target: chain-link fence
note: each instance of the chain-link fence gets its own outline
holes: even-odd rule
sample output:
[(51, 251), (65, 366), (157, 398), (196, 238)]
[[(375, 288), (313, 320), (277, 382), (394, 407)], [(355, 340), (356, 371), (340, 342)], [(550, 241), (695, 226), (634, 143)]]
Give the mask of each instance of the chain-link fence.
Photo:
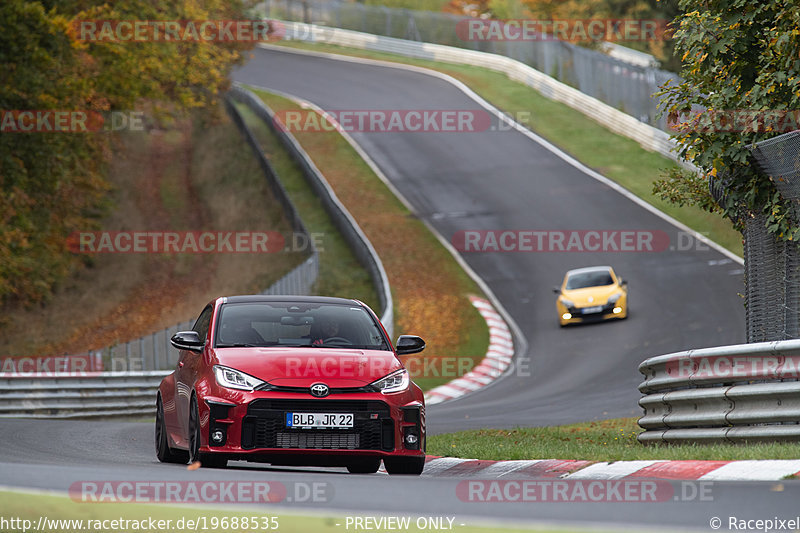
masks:
[(766, 217), (762, 214), (751, 214), (745, 219), (744, 244), (746, 319), (747, 341), (751, 343), (779, 340), (790, 338), (785, 335), (785, 277), (784, 268), (785, 246), (766, 230)]
[(503, 55), (522, 62), (650, 125), (668, 131), (666, 116), (658, 117), (658, 100), (651, 95), (668, 80), (680, 80), (676, 74), (655, 68), (634, 65), (611, 57), (603, 53), (558, 40), (496, 41), (465, 41), (458, 37), (457, 24), (469, 17), (437, 12), (417, 11), (365, 5), (357, 2), (313, 0), (268, 0), (259, 6), (260, 15), (268, 18), (309, 23), (364, 32), (384, 36), (452, 46)]
[[(748, 341), (793, 339), (800, 338), (800, 245), (793, 241), (777, 241), (774, 235), (767, 232), (765, 215), (756, 215), (747, 220), (745, 237), (748, 310)], [(758, 167), (770, 178), (781, 195), (793, 205), (794, 223), (800, 223), (800, 132), (791, 132), (755, 144), (749, 147)]]

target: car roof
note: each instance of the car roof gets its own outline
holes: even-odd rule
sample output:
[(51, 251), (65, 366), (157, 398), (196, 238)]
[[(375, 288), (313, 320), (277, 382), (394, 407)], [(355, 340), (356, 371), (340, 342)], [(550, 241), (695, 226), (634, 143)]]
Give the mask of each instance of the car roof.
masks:
[(313, 296), (281, 295), (236, 295), (232, 296), (223, 297), (223, 303), (246, 303), (269, 302), (285, 302), (333, 304), (348, 305), (362, 305), (358, 300), (333, 297)]
[(586, 273), (593, 272), (600, 272), (604, 271), (606, 272), (614, 270), (609, 266), (594, 266), (592, 267), (586, 267), (567, 271), (566, 276), (570, 276), (576, 274)]

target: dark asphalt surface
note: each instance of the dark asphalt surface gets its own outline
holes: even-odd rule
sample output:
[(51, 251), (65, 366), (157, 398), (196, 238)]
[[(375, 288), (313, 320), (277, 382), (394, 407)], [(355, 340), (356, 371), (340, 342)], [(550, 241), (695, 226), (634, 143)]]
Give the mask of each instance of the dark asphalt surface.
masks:
[[(669, 482), (659, 481), (656, 501), (611, 503), (480, 502), (468, 500), (458, 488), (460, 484), (474, 479), (465, 477), (444, 477), (398, 478), (380, 474), (352, 475), (340, 469), (287, 468), (236, 462), (224, 470), (202, 468), (190, 472), (185, 466), (160, 464), (154, 457), (152, 423), (64, 421), (33, 422), (24, 420), (5, 420), (0, 423), (3, 436), (0, 452), (0, 485), (62, 491), (73, 489), (73, 497), (79, 499), (84, 481), (102, 487), (105, 481), (150, 482), (276, 482), (285, 486), (287, 498), (277, 503), (255, 505), (259, 511), (279, 516), (288, 509), (295, 513), (307, 510), (334, 516), (351, 515), (363, 516), (405, 514), (455, 517), (455, 524), (553, 523), (604, 527), (606, 531), (618, 531), (625, 527), (638, 531), (657, 529), (710, 531), (708, 524), (713, 516), (727, 522), (730, 516), (747, 519), (780, 517), (786, 519), (797, 515), (797, 502), (800, 497), (800, 483)], [(234, 511), (244, 511), (254, 504), (227, 504)], [(310, 488), (318, 495), (315, 499), (308, 496)], [(183, 516), (192, 517), (190, 504)], [(512, 474), (501, 479), (520, 479)]]
[[(743, 342), (742, 268), (714, 250), (694, 250), (651, 253), (467, 253), (463, 257), (486, 282), (519, 327), (530, 347), (519, 359), (531, 372), (517, 372), (460, 401), (433, 406), (428, 410), (431, 434), (478, 427), (507, 427), (556, 424), (638, 414), (638, 364), (647, 357), (685, 349)], [(273, 480), (285, 483), (291, 495), (294, 485), (323, 481), (329, 489), (327, 501), (283, 501), (282, 506), (369, 513), (408, 513), (456, 516), (456, 523), (471, 523), (475, 516), (494, 523), (511, 520), (602, 525), (615, 531), (623, 524), (639, 531), (658, 527), (707, 530), (710, 517), (763, 518), (796, 514), (800, 484), (789, 482), (776, 491), (776, 483), (713, 483), (711, 501), (664, 501), (657, 503), (478, 503), (459, 500), (455, 487), (464, 478), (426, 477), (411, 479), (346, 475), (340, 470), (273, 468), (234, 463), (230, 469), (187, 471), (185, 467), (157, 464), (153, 451), (151, 423), (3, 420), (0, 453), (0, 485), (65, 490), (76, 482), (90, 480)], [(356, 133), (352, 134), (424, 219), (449, 240), (460, 230), (654, 230), (668, 233), (673, 244), (678, 243), (678, 229), (560, 159), (517, 131), (487, 131), (480, 133)], [(235, 80), (295, 94), (328, 109), (480, 109), (477, 104), (447, 82), (417, 73), (258, 49), (253, 59), (235, 73)], [(631, 317), (625, 321), (564, 329), (557, 327), (552, 290), (569, 268), (608, 263), (630, 282)]]
[[(463, 253), (464, 260), (483, 278), (518, 325), (529, 344), (516, 372), (489, 388), (454, 403), (431, 406), (428, 416), (432, 434), (472, 428), (550, 425), (622, 416), (639, 416), (638, 364), (648, 357), (688, 349), (744, 342), (744, 309), (738, 293), (743, 291), (741, 266), (720, 253), (701, 245), (686, 251), (647, 252)], [(672, 247), (682, 247), (677, 228), (572, 166), (518, 131), (488, 131), (477, 133), (355, 132), (351, 133), (423, 219), (432, 224), (447, 241), (463, 230), (641, 230), (667, 232)], [(236, 81), (281, 91), (306, 99), (326, 110), (482, 110), (478, 104), (448, 82), (419, 73), (258, 48), (253, 59), (233, 75)], [(611, 265), (629, 284), (631, 308), (629, 320), (562, 329), (557, 326), (553, 290), (568, 269), (601, 264)]]

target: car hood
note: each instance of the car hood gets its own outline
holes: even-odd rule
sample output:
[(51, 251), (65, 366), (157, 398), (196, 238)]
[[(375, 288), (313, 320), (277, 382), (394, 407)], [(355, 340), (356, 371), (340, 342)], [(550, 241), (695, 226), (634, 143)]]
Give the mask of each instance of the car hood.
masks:
[(589, 306), (602, 305), (606, 304), (609, 297), (623, 290), (617, 284), (604, 286), (589, 287), (571, 290), (562, 290), (563, 297), (573, 302), (578, 307), (585, 307)]
[(305, 387), (321, 382), (331, 387), (359, 387), (373, 382), (403, 367), (400, 362), (391, 351), (318, 348), (254, 348), (217, 348), (215, 352), (218, 364), (233, 368), (278, 386), (297, 387)]

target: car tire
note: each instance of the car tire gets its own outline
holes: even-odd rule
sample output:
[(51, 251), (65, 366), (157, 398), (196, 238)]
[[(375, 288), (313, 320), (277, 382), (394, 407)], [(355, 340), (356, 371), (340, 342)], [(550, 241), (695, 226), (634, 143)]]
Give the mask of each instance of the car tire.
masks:
[(414, 475), (419, 476), (423, 471), (425, 464), (425, 456), (419, 457), (388, 457), (384, 458), (384, 465), (388, 474), (393, 475)]
[(174, 450), (169, 446), (161, 396), (158, 394), (157, 403), (157, 408), (155, 428), (155, 438), (156, 456), (160, 462), (171, 463), (185, 464), (189, 461), (189, 456), (188, 452), (181, 450)]
[(358, 474), (371, 474), (377, 472), (380, 466), (381, 460), (380, 458), (367, 458), (361, 459), (352, 462), (347, 465), (347, 469), (349, 473)]
[(189, 431), (189, 463), (200, 462), (201, 467), (214, 468), (226, 468), (228, 459), (216, 454), (200, 453), (201, 440), (201, 436), (199, 420), (199, 411), (196, 396), (192, 396), (190, 404)]

